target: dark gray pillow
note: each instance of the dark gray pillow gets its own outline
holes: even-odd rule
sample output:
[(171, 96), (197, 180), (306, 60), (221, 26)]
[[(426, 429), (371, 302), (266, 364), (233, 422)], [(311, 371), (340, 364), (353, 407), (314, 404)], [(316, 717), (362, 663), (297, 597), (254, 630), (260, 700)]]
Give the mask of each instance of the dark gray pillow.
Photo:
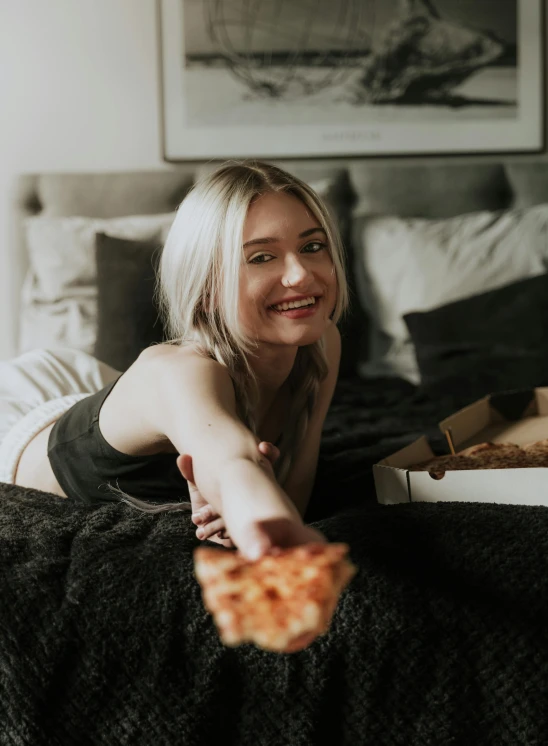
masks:
[(125, 371), (136, 359), (141, 351), (152, 344), (160, 342), (165, 338), (164, 329), (154, 297), (155, 279), (162, 246), (159, 241), (138, 241), (110, 236), (99, 232), (96, 236), (97, 281), (98, 291), (98, 325), (94, 356), (120, 371)]
[(482, 396), (492, 392), (548, 385), (548, 274), (541, 274), (425, 312), (409, 313), (404, 318), (413, 342), (421, 377), (421, 386), (426, 389), (464, 390), (475, 396)]

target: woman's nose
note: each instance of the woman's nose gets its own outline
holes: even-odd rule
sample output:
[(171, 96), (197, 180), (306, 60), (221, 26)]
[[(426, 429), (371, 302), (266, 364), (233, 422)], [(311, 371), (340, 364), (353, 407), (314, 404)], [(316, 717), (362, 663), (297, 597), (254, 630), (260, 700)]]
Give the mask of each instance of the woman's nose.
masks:
[(308, 269), (303, 261), (297, 258), (291, 258), (286, 264), (284, 268), (284, 274), (282, 280), (282, 284), (286, 287), (306, 286), (313, 279), (311, 271)]

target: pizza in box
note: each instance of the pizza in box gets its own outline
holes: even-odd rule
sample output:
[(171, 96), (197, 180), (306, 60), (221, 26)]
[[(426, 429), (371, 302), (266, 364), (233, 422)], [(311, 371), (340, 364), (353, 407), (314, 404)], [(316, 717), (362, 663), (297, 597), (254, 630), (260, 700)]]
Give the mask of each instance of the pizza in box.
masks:
[(442, 478), (446, 471), (457, 470), (533, 468), (548, 467), (548, 439), (521, 446), (510, 443), (482, 443), (472, 446), (457, 453), (443, 456), (439, 456), (409, 467), (409, 471), (428, 471), (433, 478)]

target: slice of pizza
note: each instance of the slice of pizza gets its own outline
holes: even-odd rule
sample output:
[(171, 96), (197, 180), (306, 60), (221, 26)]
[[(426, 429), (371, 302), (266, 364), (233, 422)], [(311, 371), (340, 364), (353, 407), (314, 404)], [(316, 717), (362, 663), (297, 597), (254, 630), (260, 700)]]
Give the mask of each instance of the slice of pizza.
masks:
[(523, 450), (528, 451), (537, 451), (541, 452), (546, 453), (548, 452), (548, 439), (543, 439), (545, 440), (536, 441), (528, 443), (522, 446)]
[(483, 442), (469, 447), (458, 452), (457, 456), (472, 458), (477, 458), (481, 459), (488, 458), (491, 456), (507, 455), (514, 455), (520, 452), (521, 448), (517, 444), (511, 443), (503, 443)]
[(527, 456), (519, 445), (511, 443), (481, 443), (459, 452), (459, 456), (471, 460), (474, 465), (468, 468), (487, 469), (522, 468), (529, 466)]
[(239, 553), (205, 547), (197, 548), (194, 553), (195, 574), (200, 584), (205, 607), (212, 615), (223, 643), (229, 647), (250, 642), (265, 650), (288, 653), (302, 650), (327, 631), (341, 592), (356, 572), (355, 566), (347, 559), (348, 545), (340, 543), (314, 543), (286, 549), (277, 549), (255, 561), (246, 560)]
[(543, 439), (545, 440), (538, 441), (524, 445), (523, 450), (533, 462), (534, 466), (546, 468), (548, 465), (548, 439)]

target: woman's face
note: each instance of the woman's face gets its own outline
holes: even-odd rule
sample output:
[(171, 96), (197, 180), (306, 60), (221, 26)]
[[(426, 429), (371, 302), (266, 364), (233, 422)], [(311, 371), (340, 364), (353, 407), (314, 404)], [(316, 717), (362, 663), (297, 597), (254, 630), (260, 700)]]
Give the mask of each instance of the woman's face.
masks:
[(243, 244), (243, 264), (240, 276), (239, 303), (240, 317), (246, 331), (252, 338), (264, 343), (302, 346), (314, 343), (323, 335), (336, 302), (336, 279), (326, 236), (318, 221), (304, 204), (295, 196), (285, 193), (267, 193), (254, 200), (249, 208), (244, 227)]

